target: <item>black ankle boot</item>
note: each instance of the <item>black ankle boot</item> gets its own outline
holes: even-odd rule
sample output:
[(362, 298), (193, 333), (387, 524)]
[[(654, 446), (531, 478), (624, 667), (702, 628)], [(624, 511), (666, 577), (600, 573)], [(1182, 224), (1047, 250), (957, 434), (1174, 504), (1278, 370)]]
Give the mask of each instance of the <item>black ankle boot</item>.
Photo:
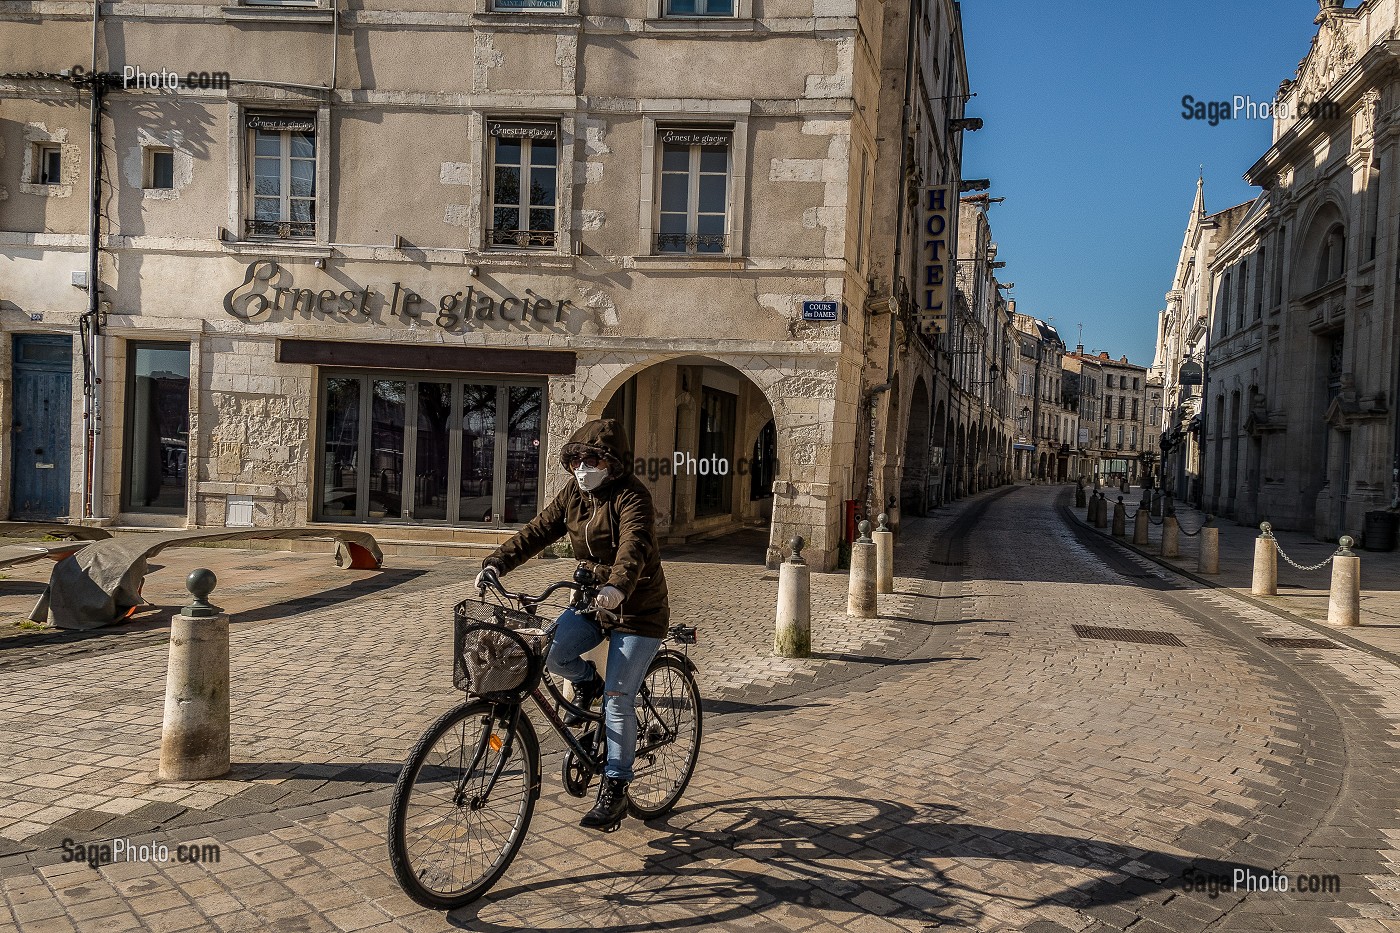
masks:
[[(590, 709), (602, 698), (605, 691), (605, 681), (597, 672), (596, 668), (589, 662), (592, 674), (591, 679), (575, 686), (574, 705), (583, 709)], [(573, 727), (581, 725), (588, 721), (586, 717), (573, 712), (568, 712), (563, 719), (565, 726)]]
[(594, 807), (581, 818), (579, 825), (584, 828), (599, 829), (610, 831), (617, 828), (626, 812), (628, 782), (620, 779), (604, 776), (601, 781), (597, 798)]

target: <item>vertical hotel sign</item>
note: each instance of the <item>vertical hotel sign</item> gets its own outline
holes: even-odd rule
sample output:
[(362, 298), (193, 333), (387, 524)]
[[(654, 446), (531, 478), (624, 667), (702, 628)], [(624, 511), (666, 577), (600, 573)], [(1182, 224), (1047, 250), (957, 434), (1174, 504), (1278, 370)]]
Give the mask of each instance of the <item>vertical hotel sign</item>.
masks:
[(920, 238), (921, 273), (917, 292), (919, 325), (925, 333), (945, 330), (951, 266), (949, 227), (951, 207), (954, 200), (952, 185), (925, 187), (922, 192)]

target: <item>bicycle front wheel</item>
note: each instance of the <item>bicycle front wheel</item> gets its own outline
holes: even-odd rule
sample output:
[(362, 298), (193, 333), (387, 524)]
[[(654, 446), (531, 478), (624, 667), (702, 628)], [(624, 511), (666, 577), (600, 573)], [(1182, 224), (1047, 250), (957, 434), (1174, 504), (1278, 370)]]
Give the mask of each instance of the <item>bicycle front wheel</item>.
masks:
[(470, 903), (490, 889), (506, 870), (523, 843), (539, 788), (539, 743), (529, 718), (512, 706), (495, 706), (481, 700), (460, 705), (437, 720), (413, 747), (396, 782), (389, 812), (388, 843), (391, 866), (403, 890), (418, 903), (430, 908), (451, 909)]
[(633, 780), (628, 791), (630, 813), (636, 818), (645, 820), (657, 818), (669, 812), (679, 800), (689, 783), (698, 758), (702, 734), (701, 700), (698, 687), (686, 661), (676, 653), (662, 652), (653, 661), (637, 697), (638, 743)]

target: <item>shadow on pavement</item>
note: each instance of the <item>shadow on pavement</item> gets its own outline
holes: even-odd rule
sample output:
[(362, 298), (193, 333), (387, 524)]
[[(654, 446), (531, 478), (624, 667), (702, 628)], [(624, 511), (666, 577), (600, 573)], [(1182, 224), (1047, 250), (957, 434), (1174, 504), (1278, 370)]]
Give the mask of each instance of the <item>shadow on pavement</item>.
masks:
[(885, 657), (825, 652), (812, 652), (811, 657), (815, 659), (858, 663), (875, 664), (883, 666), (899, 666), (929, 664), (951, 661), (959, 661), (976, 660), (971, 658), (960, 657), (902, 658), (897, 659)]
[(769, 536), (767, 528), (759, 529), (745, 529), (725, 535), (696, 542), (676, 545), (662, 545), (662, 558), (664, 562), (693, 562), (765, 566)]
[[(481, 901), (447, 915), (454, 926), (476, 930), (643, 931), (702, 927), (743, 919), (781, 923), (788, 918), (786, 906), (849, 914), (852, 921), (863, 915), (957, 927), (976, 924), (985, 914), (977, 904), (987, 898), (1026, 910), (1052, 906), (1080, 909), (1122, 904), (1190, 886), (1189, 878), (1229, 879), (1237, 868), (1264, 876), (1272, 870), (1242, 863), (1188, 858), (1090, 839), (956, 822), (961, 809), (936, 803), (921, 806), (840, 796), (793, 796), (690, 805), (648, 825), (657, 836), (636, 842), (648, 850), (638, 871), (584, 873), (572, 877), (544, 878), (497, 889)], [(1059, 866), (1062, 880), (1050, 879), (1045, 871), (1026, 875), (1036, 891), (1003, 883), (987, 890), (957, 880), (978, 871), (965, 863), (971, 859)], [(1240, 900), (1226, 886), (1220, 897), (1196, 902), (1205, 911), (1223, 914)]]
[[(230, 619), (231, 624), (247, 623), (274, 620), (292, 616), (370, 595), (376, 595), (413, 580), (429, 572), (421, 569), (389, 569), (380, 571), (373, 576), (330, 589), (257, 608), (233, 613)], [(217, 594), (210, 599), (217, 600)]]

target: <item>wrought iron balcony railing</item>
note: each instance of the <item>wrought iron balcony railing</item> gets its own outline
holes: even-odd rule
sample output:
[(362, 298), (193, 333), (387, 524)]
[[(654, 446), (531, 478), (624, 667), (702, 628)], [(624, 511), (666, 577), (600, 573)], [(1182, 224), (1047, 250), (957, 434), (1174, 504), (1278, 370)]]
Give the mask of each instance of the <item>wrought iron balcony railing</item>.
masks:
[(724, 254), (727, 249), (727, 237), (722, 234), (674, 234), (664, 233), (655, 235), (655, 249), (656, 253), (711, 254)]
[(261, 237), (285, 239), (307, 239), (315, 237), (315, 222), (279, 221), (251, 219), (246, 222), (246, 228), (250, 237)]
[(527, 249), (554, 249), (558, 241), (557, 231), (551, 230), (521, 230), (497, 228), (487, 228), (486, 233), (486, 244), (492, 248)]

